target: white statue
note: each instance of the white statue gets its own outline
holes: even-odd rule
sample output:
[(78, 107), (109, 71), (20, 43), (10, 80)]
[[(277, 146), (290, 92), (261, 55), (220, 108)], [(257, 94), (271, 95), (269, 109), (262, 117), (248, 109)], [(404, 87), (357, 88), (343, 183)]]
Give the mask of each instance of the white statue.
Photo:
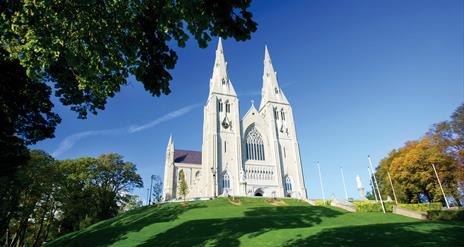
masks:
[(243, 168), (241, 168), (240, 171), (240, 182), (245, 182), (245, 174), (243, 170)]
[(358, 190), (360, 196), (360, 200), (367, 200), (366, 196), (365, 195), (365, 190), (363, 186), (359, 175), (356, 175), (357, 190)]

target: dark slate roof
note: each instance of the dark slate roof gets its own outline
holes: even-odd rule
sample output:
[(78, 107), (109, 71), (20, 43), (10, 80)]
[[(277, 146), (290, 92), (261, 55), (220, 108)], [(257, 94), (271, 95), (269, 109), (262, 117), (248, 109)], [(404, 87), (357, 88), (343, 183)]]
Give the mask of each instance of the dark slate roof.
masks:
[(177, 163), (183, 163), (196, 164), (201, 165), (202, 163), (202, 154), (200, 151), (182, 150), (175, 150), (174, 153), (174, 162)]

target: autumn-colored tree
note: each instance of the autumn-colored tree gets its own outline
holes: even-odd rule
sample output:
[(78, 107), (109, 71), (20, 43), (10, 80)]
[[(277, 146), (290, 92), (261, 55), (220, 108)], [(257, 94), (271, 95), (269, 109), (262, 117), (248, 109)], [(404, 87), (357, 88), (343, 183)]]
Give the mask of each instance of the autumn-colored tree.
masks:
[[(428, 131), (427, 136), (431, 139), (434, 144), (438, 145), (448, 154), (454, 157), (458, 164), (458, 169), (456, 174), (460, 191), (464, 194), (464, 104), (461, 104), (454, 112), (451, 116), (451, 119), (448, 121), (444, 121), (436, 124)], [(463, 198), (464, 196), (462, 193), (461, 195)]]
[(460, 197), (457, 187), (457, 175), (458, 165), (455, 159), (444, 151), (442, 147), (433, 143), (430, 138), (426, 137), (416, 141), (411, 141), (406, 143), (404, 147), (390, 152), (389, 156), (382, 160), (376, 171), (376, 175), (379, 182), (379, 186), (383, 197), (387, 195), (393, 196), (387, 173), (387, 170), (390, 173), (399, 202), (408, 203), (415, 203), (427, 201), (430, 202), (444, 202), (444, 200), (431, 164), (435, 164), (439, 176), (446, 194), (457, 199)]

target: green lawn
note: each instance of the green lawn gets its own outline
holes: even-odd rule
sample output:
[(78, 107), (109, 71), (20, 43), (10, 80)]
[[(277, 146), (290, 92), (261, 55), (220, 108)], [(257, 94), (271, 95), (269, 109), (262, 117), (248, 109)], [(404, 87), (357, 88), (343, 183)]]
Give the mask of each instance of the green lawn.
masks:
[(464, 246), (464, 222), (443, 222), (421, 221), (392, 214), (372, 213), (351, 213), (331, 207), (310, 206), (306, 203), (294, 200), (285, 200), (287, 206), (274, 206), (261, 199), (241, 198), (241, 206), (232, 205), (227, 199), (221, 198), (211, 201), (190, 203), (186, 205), (178, 203), (167, 204), (157, 207), (149, 207), (133, 210), (117, 217), (91, 226), (79, 232), (68, 234), (46, 245), (49, 246), (211, 246), (364, 246)]

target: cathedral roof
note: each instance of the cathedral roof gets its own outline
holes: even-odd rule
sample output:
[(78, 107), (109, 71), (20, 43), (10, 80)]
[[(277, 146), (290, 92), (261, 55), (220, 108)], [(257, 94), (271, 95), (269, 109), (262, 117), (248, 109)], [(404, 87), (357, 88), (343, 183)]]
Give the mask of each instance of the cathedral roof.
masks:
[(202, 154), (200, 151), (182, 150), (176, 150), (178, 149), (174, 150), (174, 162), (177, 163), (181, 163), (196, 164), (201, 165), (202, 159)]

